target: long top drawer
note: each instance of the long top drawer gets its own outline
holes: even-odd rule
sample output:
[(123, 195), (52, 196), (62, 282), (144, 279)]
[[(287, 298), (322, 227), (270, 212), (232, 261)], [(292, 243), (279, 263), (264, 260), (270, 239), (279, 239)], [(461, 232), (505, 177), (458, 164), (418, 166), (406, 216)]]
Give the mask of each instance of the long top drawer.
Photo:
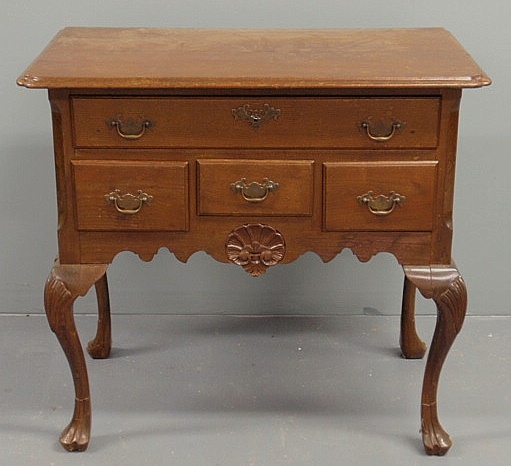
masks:
[(437, 146), (438, 134), (440, 98), (435, 97), (303, 98), (263, 97), (232, 98), (118, 97), (77, 97), (72, 100), (75, 147), (164, 147), (227, 148), (232, 147), (255, 148), (364, 148), (368, 149), (433, 148)]

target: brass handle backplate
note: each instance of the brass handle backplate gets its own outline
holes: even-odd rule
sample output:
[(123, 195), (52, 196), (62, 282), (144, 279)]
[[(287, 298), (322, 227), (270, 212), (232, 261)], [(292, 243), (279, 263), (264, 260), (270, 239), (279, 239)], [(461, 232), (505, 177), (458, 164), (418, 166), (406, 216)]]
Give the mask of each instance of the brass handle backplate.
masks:
[(356, 198), (361, 205), (367, 205), (369, 211), (373, 214), (379, 216), (383, 216), (391, 214), (397, 205), (402, 206), (406, 198), (406, 197), (393, 191), (390, 192), (389, 197), (382, 194), (374, 196), (374, 192), (370, 191)]
[(144, 117), (139, 118), (141, 119), (128, 118), (123, 120), (119, 115), (107, 121), (107, 125), (108, 124), (116, 129), (118, 135), (124, 139), (133, 140), (139, 139), (145, 134), (146, 130), (155, 125), (152, 121)]
[(245, 201), (255, 203), (263, 202), (267, 197), (270, 192), (275, 192), (279, 188), (279, 184), (268, 179), (269, 178), (264, 178), (262, 183), (255, 182), (247, 183), (246, 177), (231, 184), (231, 188), (234, 193), (240, 193)]
[(275, 121), (280, 116), (281, 110), (273, 107), (268, 104), (264, 104), (262, 110), (255, 109), (251, 109), (249, 104), (246, 104), (236, 109), (232, 109), (232, 114), (235, 119), (239, 119), (247, 122), (254, 128), (258, 128), (265, 122), (273, 118)]
[(134, 215), (140, 211), (144, 203), (149, 203), (153, 200), (153, 196), (138, 190), (137, 196), (130, 193), (128, 193), (121, 195), (119, 189), (117, 189), (104, 196), (106, 201), (109, 203), (113, 203), (117, 211), (123, 214)]
[(372, 140), (378, 142), (384, 142), (388, 141), (394, 137), (397, 130), (402, 129), (403, 123), (394, 119), (389, 129), (388, 125), (381, 122), (377, 123), (371, 122), (371, 119), (368, 118), (359, 125), (365, 130), (367, 136)]

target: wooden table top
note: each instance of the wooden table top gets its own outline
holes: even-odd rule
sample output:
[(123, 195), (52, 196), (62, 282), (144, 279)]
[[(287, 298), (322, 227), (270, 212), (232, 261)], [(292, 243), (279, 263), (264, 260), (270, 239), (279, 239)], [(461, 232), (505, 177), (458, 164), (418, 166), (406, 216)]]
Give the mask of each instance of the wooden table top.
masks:
[(18, 79), (18, 84), (29, 88), (123, 88), (128, 89), (157, 88), (323, 88), (327, 89), (379, 87), (384, 88), (409, 87), (478, 87), (490, 84), (490, 79), (449, 32), (440, 28), (396, 29), (280, 30), (110, 28), (66, 28), (59, 32), (49, 45)]

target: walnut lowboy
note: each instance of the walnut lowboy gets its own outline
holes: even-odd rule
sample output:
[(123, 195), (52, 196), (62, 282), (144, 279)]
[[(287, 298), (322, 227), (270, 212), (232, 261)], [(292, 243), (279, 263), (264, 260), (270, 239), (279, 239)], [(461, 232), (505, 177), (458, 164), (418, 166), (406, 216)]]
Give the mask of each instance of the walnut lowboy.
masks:
[(90, 395), (85, 360), (73, 317), (73, 302), (95, 285), (99, 314), (97, 334), (86, 349), (93, 358), (107, 358), (111, 347), (110, 311), (106, 269), (120, 251), (132, 251), (148, 262), (164, 246), (183, 261), (201, 249), (219, 261), (231, 262), (256, 277), (278, 264), (289, 263), (310, 250), (328, 262), (347, 247), (363, 262), (380, 252), (391, 252), (402, 266), (405, 274), (401, 326), (401, 351), (406, 358), (423, 358), (426, 348), (414, 329), (415, 289), (435, 301), (439, 315), (426, 366), (422, 397), (422, 435), (427, 454), (444, 455), (452, 444), (437, 417), (437, 386), (444, 360), (463, 323), (467, 304), (466, 287), (451, 257), (453, 190), (460, 89), (487, 85), (491, 81), (448, 32), (441, 29), (400, 29), (307, 31), (68, 28), (62, 31), (17, 81), (22, 86), (48, 89), (53, 118), (59, 216), (58, 229), (59, 257), (48, 278), (44, 294), (47, 317), (70, 363), (75, 389), (75, 412), (59, 441), (70, 451), (86, 450), (90, 438), (91, 418)]

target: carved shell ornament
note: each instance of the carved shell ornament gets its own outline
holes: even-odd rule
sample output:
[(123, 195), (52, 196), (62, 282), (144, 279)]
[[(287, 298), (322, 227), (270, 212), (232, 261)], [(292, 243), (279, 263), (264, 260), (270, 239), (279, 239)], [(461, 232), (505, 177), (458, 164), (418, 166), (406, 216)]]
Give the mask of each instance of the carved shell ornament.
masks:
[(259, 276), (266, 272), (267, 268), (276, 264), (282, 260), (285, 254), (285, 240), (281, 233), (269, 225), (259, 224), (247, 224), (234, 229), (228, 236), (226, 242), (226, 253), (229, 260), (235, 264), (241, 266), (249, 273), (253, 276)]

